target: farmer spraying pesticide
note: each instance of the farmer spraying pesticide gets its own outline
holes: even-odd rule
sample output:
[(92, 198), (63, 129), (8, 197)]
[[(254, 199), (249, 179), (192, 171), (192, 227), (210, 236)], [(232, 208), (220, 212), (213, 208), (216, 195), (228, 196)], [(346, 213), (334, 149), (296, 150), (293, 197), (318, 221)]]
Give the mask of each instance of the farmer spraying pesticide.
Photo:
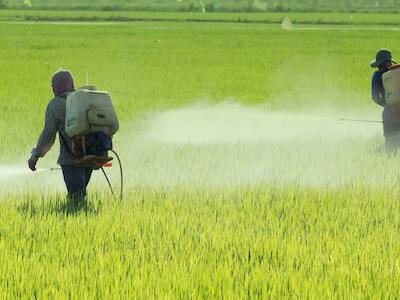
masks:
[(400, 147), (400, 66), (393, 60), (391, 52), (386, 49), (381, 49), (376, 55), (376, 59), (371, 63), (371, 67), (379, 69), (374, 74), (372, 80), (372, 97), (373, 101), (384, 108), (382, 115), (385, 140), (387, 146), (389, 150), (398, 150)]
[(108, 151), (112, 151), (112, 137), (119, 129), (118, 120), (108, 93), (95, 91), (93, 87), (75, 90), (73, 76), (68, 70), (60, 70), (52, 76), (52, 87), (55, 98), (50, 101), (47, 107), (45, 119), (45, 125), (36, 147), (32, 151), (32, 155), (28, 162), (29, 168), (35, 172), (38, 159), (46, 155), (52, 147), (58, 132), (60, 143), (60, 152), (58, 163), (62, 169), (64, 179), (68, 192), (68, 199), (75, 205), (82, 208), (86, 203), (86, 189), (89, 183), (93, 170), (99, 169), (112, 160), (108, 155)]

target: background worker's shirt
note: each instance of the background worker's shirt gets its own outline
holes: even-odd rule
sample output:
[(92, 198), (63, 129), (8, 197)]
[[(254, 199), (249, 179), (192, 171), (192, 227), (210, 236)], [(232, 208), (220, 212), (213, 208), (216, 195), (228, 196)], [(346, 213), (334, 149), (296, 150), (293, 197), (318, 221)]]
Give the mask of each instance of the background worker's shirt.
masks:
[(382, 75), (387, 71), (377, 71), (373, 74), (372, 81), (372, 87), (371, 92), (373, 101), (379, 105), (385, 107), (386, 105), (385, 97), (385, 93), (383, 84)]
[(45, 118), (45, 125), (43, 130), (38, 141), (36, 148), (32, 150), (32, 154), (37, 157), (42, 157), (48, 153), (56, 140), (57, 131), (59, 135), (60, 149), (60, 154), (58, 160), (58, 165), (72, 165), (72, 154), (70, 149), (72, 149), (72, 141), (65, 132), (66, 104), (66, 95), (59, 96), (61, 97), (56, 97), (50, 101), (47, 107)]

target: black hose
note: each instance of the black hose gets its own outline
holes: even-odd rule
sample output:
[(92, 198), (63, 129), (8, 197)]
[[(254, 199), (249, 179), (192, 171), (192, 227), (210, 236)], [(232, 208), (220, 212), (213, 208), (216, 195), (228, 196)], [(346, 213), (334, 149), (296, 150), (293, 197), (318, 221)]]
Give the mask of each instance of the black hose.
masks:
[(121, 182), (120, 187), (120, 199), (122, 202), (123, 198), (124, 182), (123, 169), (121, 161), (119, 156), (114, 150), (110, 150), (114, 155), (115, 153), (116, 158), (117, 158), (120, 169), (120, 178)]
[(110, 181), (103, 167), (101, 167), (101, 169), (103, 173), (108, 184), (114, 198), (116, 198), (115, 194)]

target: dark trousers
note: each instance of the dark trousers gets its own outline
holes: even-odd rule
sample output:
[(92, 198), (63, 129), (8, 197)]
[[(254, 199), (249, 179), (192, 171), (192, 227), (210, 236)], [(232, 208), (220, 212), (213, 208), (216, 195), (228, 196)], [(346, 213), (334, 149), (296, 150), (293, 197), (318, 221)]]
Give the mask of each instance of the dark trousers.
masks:
[(88, 185), (92, 175), (93, 169), (88, 167), (78, 167), (66, 165), (61, 167), (62, 169), (65, 183), (68, 191), (68, 195), (69, 199), (73, 199), (77, 201), (85, 201), (87, 193), (86, 189)]

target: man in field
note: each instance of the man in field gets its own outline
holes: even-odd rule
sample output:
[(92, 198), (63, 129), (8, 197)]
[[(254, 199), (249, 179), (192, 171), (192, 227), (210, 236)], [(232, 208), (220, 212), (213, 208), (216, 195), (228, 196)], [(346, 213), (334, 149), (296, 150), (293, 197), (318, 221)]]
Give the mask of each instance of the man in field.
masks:
[(376, 59), (371, 63), (371, 67), (379, 69), (373, 74), (372, 83), (372, 97), (373, 101), (384, 108), (382, 115), (385, 140), (387, 146), (389, 150), (398, 150), (400, 147), (400, 95), (398, 92), (394, 94), (392, 90), (396, 89), (396, 86), (400, 86), (400, 76), (397, 75), (400, 70), (399, 67), (393, 59), (390, 51), (386, 49), (381, 49), (376, 55)]
[(32, 171), (36, 171), (36, 166), (38, 159), (46, 155), (52, 147), (55, 141), (58, 132), (60, 143), (60, 153), (58, 163), (62, 168), (64, 179), (68, 192), (69, 203), (81, 207), (85, 206), (86, 202), (86, 189), (91, 177), (92, 172), (92, 168), (74, 166), (72, 162), (72, 142), (65, 132), (66, 104), (66, 99), (67, 95), (75, 90), (74, 85), (74, 80), (72, 74), (66, 70), (60, 70), (53, 75), (52, 80), (52, 88), (55, 97), (48, 104), (45, 117), (45, 123), (44, 128), (41, 134), (36, 147), (32, 151), (32, 155), (28, 162), (29, 167)]

